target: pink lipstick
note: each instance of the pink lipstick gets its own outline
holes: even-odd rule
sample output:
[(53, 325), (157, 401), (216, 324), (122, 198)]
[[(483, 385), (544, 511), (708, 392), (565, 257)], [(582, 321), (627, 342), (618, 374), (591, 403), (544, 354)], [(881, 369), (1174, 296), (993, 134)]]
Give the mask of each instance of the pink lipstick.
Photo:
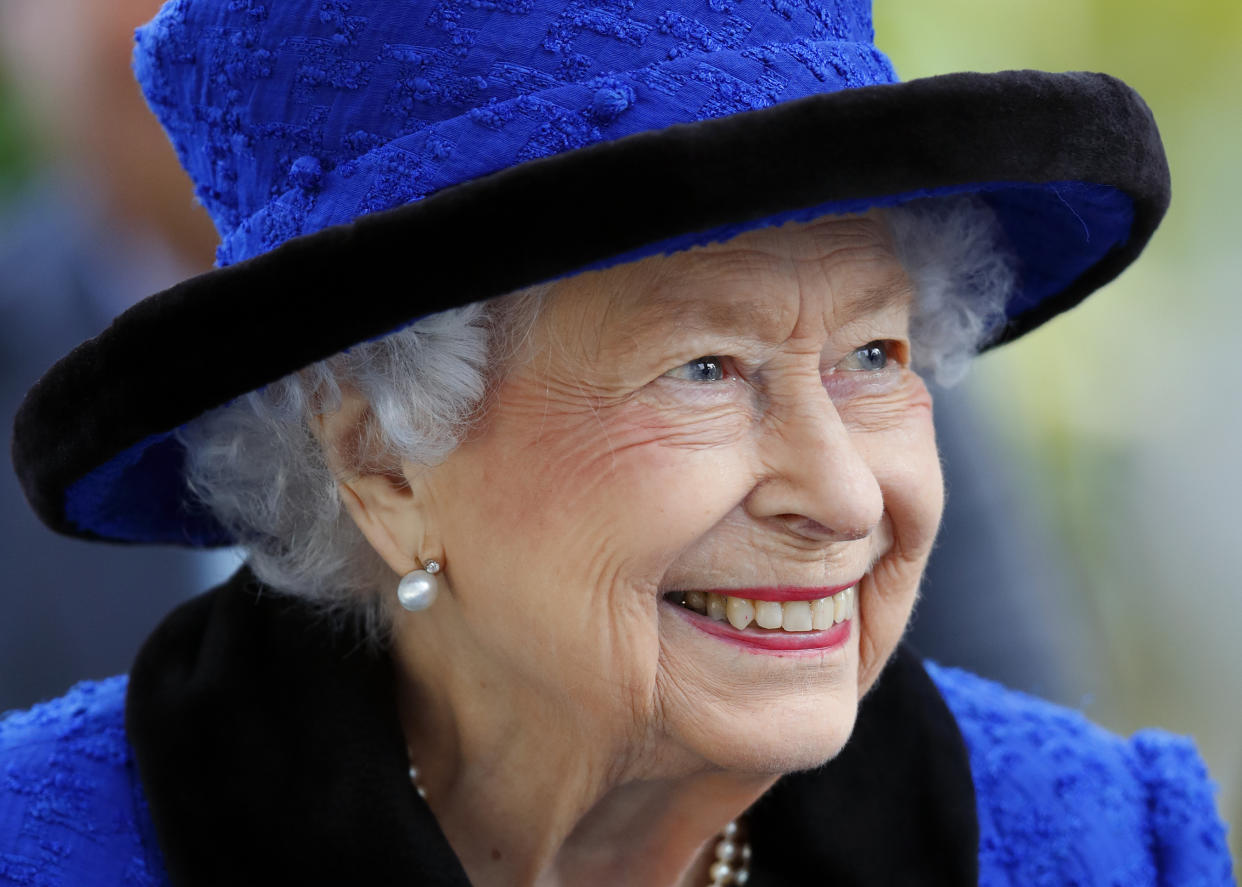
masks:
[(849, 638), (855, 621), (858, 586), (854, 584), (835, 588), (780, 587), (729, 590), (732, 594), (694, 590), (666, 594), (662, 603), (673, 607), (695, 628), (719, 640), (757, 652), (785, 654), (804, 652), (824, 652), (844, 645)]
[(860, 580), (856, 579), (848, 583), (831, 587), (787, 586), (697, 589), (702, 592), (762, 601), (774, 601), (778, 602), (814, 600), (833, 596), (858, 584)]

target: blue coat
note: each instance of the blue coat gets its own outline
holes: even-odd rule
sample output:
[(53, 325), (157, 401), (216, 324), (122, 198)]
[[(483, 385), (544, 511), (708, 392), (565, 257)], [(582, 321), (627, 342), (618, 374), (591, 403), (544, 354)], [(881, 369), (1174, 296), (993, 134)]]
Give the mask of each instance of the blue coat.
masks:
[[(404, 779), (402, 738), (379, 699), (361, 688), (382, 682), (385, 665), (350, 642), (306, 641), (316, 628), (294, 605), (247, 597), (226, 587), (175, 611), (140, 656), (133, 675), (77, 685), (65, 696), (0, 720), (0, 885), (174, 885), (275, 883), (257, 860), (290, 854), (275, 871), (290, 871), (287, 883), (465, 884), (464, 875), (428, 812)], [(882, 749), (879, 772), (896, 772), (891, 791), (882, 775), (866, 785), (867, 758), (847, 759), (832, 791), (856, 793), (849, 818), (878, 822), (859, 834), (845, 860), (866, 860), (858, 872), (828, 871), (832, 840), (800, 842), (816, 860), (800, 869), (762, 868), (766, 844), (783, 839), (806, 818), (805, 804), (823, 803), (828, 768), (785, 778), (752, 811), (756, 868), (750, 884), (845, 883), (960, 883), (977, 875), (979, 884), (1018, 887), (1045, 885), (1233, 885), (1224, 833), (1203, 764), (1190, 741), (1151, 729), (1121, 740), (1074, 713), (956, 670), (920, 663), (903, 649), (864, 704), (850, 749)], [(331, 741), (331, 754), (312, 768), (264, 725), (249, 735), (255, 721), (282, 722), (299, 717), (298, 686), (280, 678), (290, 661), (300, 682), (313, 684), (317, 729)], [(349, 797), (297, 798), (304, 774), (321, 772), (335, 760), (347, 762), (347, 783), (366, 795), (355, 810)], [(331, 854), (294, 879), (297, 860), (328, 844)], [(398, 819), (398, 830), (378, 837), (382, 863), (366, 845), (370, 834)], [(229, 743), (238, 744), (227, 771), (214, 772), (212, 758), (230, 755)], [(962, 754), (965, 795), (954, 784), (956, 748)], [(316, 810), (340, 811), (323, 835)], [(357, 880), (333, 876), (326, 870), (341, 860)], [(371, 773), (368, 762), (389, 757), (394, 766)], [(227, 677), (243, 659), (244, 685)], [(375, 748), (356, 746), (357, 736), (374, 734)], [(175, 747), (184, 735), (190, 755), (182, 762)], [(236, 849), (249, 841), (257, 848), (249, 859)], [(369, 827), (360, 821), (377, 808), (383, 812)], [(914, 737), (894, 744), (873, 737)], [(295, 781), (280, 782), (286, 764)], [(764, 831), (777, 819), (780, 836)], [(904, 772), (899, 757), (916, 758)]]

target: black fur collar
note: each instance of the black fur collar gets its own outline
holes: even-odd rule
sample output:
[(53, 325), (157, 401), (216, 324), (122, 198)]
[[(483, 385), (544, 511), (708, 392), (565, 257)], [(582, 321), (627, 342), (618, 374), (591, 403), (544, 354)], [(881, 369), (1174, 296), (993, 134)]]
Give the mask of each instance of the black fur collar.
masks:
[[(137, 658), (130, 681), (125, 720), (171, 881), (177, 887), (274, 884), (466, 887), (469, 881), (433, 818), (406, 780), (405, 745), (395, 712), (391, 663), (369, 651), (351, 634), (334, 632), (302, 605), (263, 587), (244, 569), (230, 583), (178, 607), (154, 632)], [(902, 647), (862, 707), (854, 736), (839, 758), (819, 770), (787, 776), (756, 804), (750, 815), (754, 859), (751, 882), (754, 887), (895, 884), (976, 884), (978, 829), (967, 753), (954, 719), (915, 655)]]

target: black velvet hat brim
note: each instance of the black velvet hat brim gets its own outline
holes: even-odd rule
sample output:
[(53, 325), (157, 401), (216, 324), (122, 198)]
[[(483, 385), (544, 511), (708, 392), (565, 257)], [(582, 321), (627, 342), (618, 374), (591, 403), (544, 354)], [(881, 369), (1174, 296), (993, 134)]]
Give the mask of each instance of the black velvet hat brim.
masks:
[[(1143, 250), (1167, 208), (1171, 188), (1163, 146), (1149, 109), (1127, 85), (1101, 74), (1018, 71), (989, 74), (962, 73), (818, 95), (747, 113), (652, 131), (512, 167), (407, 205), (296, 239), (254, 259), (201, 275), (142, 301), (54, 366), (31, 391), (17, 416), (12, 453), (19, 478), (35, 510), (49, 526), (68, 535), (121, 541), (216, 545), (232, 541), (210, 516), (189, 506), (181, 480), (181, 450), (170, 432), (204, 412), (361, 341), (376, 338), (423, 316), (587, 269), (725, 237), (749, 227), (944, 193), (979, 192), (995, 207), (1021, 261), (1022, 283), (1008, 312), (1009, 324), (992, 344), (1009, 341), (1072, 306), (1120, 273)], [(1070, 221), (1051, 223), (1053, 209)]]

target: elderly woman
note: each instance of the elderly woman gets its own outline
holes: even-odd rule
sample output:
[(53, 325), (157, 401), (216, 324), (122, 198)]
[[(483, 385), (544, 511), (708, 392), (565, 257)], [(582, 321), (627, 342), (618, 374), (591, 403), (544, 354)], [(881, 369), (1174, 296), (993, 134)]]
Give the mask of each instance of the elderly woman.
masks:
[(1168, 203), (1167, 169), (1152, 118), (1136, 94), (1103, 75), (955, 75), (901, 84), (874, 45), (865, 3), (453, 2), (172, 0), (138, 36), (136, 72), (222, 234), (219, 269), (148, 299), (58, 364), (30, 394), (17, 425), (14, 456), (33, 507), (59, 531), (109, 541), (245, 545), (249, 562), (229, 583), (173, 611), (147, 642), (129, 676), (92, 684), (0, 724), (7, 779), (0, 793), (0, 878), (14, 883), (563, 885), (1229, 883), (1229, 861), (1203, 768), (1189, 743), (1151, 730), (1120, 741), (1064, 711), (918, 659), (900, 645), (940, 517), (943, 495), (925, 376), (956, 377), (972, 352), (1017, 337), (1109, 281), (1141, 252)]

